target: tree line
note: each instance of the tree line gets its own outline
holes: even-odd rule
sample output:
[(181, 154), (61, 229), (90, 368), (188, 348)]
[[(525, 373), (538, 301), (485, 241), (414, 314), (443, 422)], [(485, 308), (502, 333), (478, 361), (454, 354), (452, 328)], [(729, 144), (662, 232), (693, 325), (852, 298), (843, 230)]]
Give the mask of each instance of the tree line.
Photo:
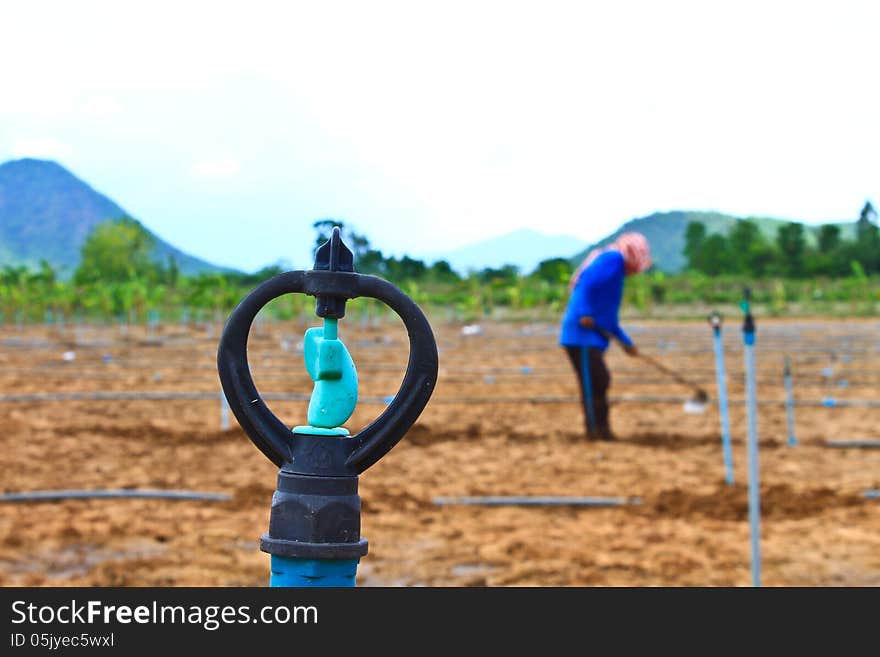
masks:
[[(225, 316), (250, 289), (287, 269), (278, 263), (252, 273), (221, 271), (184, 276), (172, 256), (162, 263), (155, 260), (155, 240), (138, 222), (126, 217), (96, 225), (82, 245), (80, 263), (69, 280), (62, 280), (46, 260), (35, 270), (24, 266), (7, 266), (0, 270), (0, 321), (42, 321), (61, 316), (75, 316), (143, 322), (154, 315), (219, 319)], [(419, 303), (449, 306), (458, 317), (471, 318), (484, 314), (499, 306), (530, 308), (546, 304), (557, 309), (564, 299), (565, 285), (573, 269), (564, 257), (544, 261), (532, 272), (524, 276), (513, 264), (460, 274), (444, 259), (429, 264), (404, 254), (401, 258), (386, 256), (370, 244), (369, 239), (337, 220), (324, 219), (314, 222), (316, 248), (325, 242), (336, 225), (342, 229), (345, 242), (354, 253), (357, 272), (380, 276), (398, 285)], [(301, 295), (286, 295), (272, 303), (269, 312), (279, 318), (289, 318), (307, 312), (313, 301)]]
[(466, 278), (472, 277), (484, 283), (491, 283), (497, 281), (514, 281), (524, 275), (534, 279), (555, 283), (567, 281), (573, 270), (571, 262), (564, 258), (553, 258), (540, 262), (533, 272), (522, 273), (517, 266), (508, 264), (497, 268), (486, 267), (463, 276), (453, 269), (447, 260), (438, 260), (431, 264), (405, 255), (398, 259), (392, 256), (385, 256), (381, 251), (372, 247), (367, 237), (346, 226), (344, 222), (333, 219), (321, 219), (312, 224), (317, 233), (313, 252), (329, 239), (335, 226), (339, 228), (345, 244), (353, 251), (357, 272), (379, 276), (397, 284), (410, 281), (449, 284), (459, 283)]
[[(687, 270), (674, 276), (653, 270), (626, 282), (624, 308), (646, 314), (659, 307), (681, 308), (691, 315), (703, 315), (707, 304), (735, 304), (743, 284), (751, 285), (755, 301), (776, 315), (791, 311), (872, 314), (880, 303), (880, 242), (874, 209), (868, 202), (863, 209), (852, 240), (842, 238), (838, 225), (819, 226), (813, 241), (807, 241), (805, 226), (795, 223), (782, 225), (772, 241), (763, 235), (755, 221), (741, 220), (726, 235), (708, 234), (704, 225), (692, 222), (687, 229), (685, 250)], [(61, 279), (46, 261), (38, 267), (8, 266), (0, 269), (0, 322), (40, 322), (74, 317), (103, 321), (196, 320), (222, 321), (250, 289), (289, 268), (277, 263), (250, 274), (225, 270), (184, 276), (173, 258), (157, 263), (153, 238), (138, 222), (125, 218), (97, 225), (82, 246), (80, 263), (70, 279)], [(409, 256), (389, 257), (371, 245), (368, 238), (335, 219), (315, 221), (315, 248), (326, 241), (335, 225), (341, 228), (345, 242), (354, 253), (357, 272), (378, 275), (394, 283), (435, 317), (469, 321), (501, 314), (557, 319), (568, 299), (568, 282), (575, 264), (564, 258), (547, 259), (527, 274), (510, 265), (459, 274), (445, 260), (429, 263)], [(303, 295), (285, 295), (271, 303), (265, 313), (280, 319), (313, 317), (314, 300)], [(354, 299), (349, 314), (381, 314), (380, 303)]]
[(802, 223), (790, 222), (779, 227), (774, 240), (765, 236), (755, 221), (746, 219), (737, 221), (727, 235), (708, 233), (705, 225), (699, 222), (691, 222), (686, 229), (684, 253), (688, 270), (711, 276), (728, 274), (756, 277), (777, 277), (795, 279), (822, 276), (837, 278), (852, 276), (858, 277), (880, 273), (880, 230), (876, 224), (877, 213), (870, 202), (866, 202), (856, 223), (854, 239), (844, 239), (839, 225), (828, 224), (818, 227), (812, 245), (808, 239), (806, 227)]

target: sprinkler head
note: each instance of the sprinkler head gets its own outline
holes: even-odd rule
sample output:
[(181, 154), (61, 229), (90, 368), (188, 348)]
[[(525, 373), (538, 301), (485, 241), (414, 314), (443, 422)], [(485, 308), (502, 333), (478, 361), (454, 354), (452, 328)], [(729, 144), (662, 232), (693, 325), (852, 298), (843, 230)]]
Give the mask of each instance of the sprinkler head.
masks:
[[(406, 434), (428, 402), (437, 379), (438, 363), (436, 343), (429, 322), (419, 307), (399, 289), (380, 278), (354, 272), (352, 252), (343, 244), (337, 227), (329, 240), (318, 249), (313, 270), (284, 272), (260, 284), (244, 297), (228, 318), (218, 348), (217, 362), (220, 381), (230, 409), (254, 445), (280, 468), (270, 514), (269, 532), (261, 537), (261, 549), (272, 554), (273, 581), (287, 583), (297, 573), (307, 569), (306, 580), (321, 570), (314, 561), (351, 562), (366, 554), (368, 542), (360, 537), (360, 502), (357, 477), (394, 447)], [(309, 406), (309, 426), (290, 428), (270, 411), (253, 382), (247, 359), (247, 342), (251, 327), (260, 309), (284, 294), (306, 294), (317, 298), (316, 315), (325, 319), (323, 330), (309, 329), (301, 345), (307, 369), (316, 386)], [(347, 299), (371, 298), (385, 304), (402, 319), (409, 341), (409, 361), (397, 394), (386, 398), (388, 406), (371, 424), (352, 436), (339, 425), (350, 417), (356, 390), (356, 372), (337, 335), (337, 319), (344, 317)], [(354, 564), (344, 563), (346, 582), (354, 583)], [(293, 343), (285, 338), (289, 350)]]
[[(353, 255), (349, 248), (342, 242), (340, 230), (334, 226), (330, 239), (317, 249), (313, 270), (318, 271), (341, 272), (354, 272)], [(337, 295), (316, 294), (316, 313), (317, 317), (339, 319), (344, 317), (346, 299)]]
[(747, 286), (744, 290), (744, 298), (740, 305), (745, 315), (742, 330), (747, 336), (748, 343), (752, 345), (754, 340), (755, 326), (754, 318), (751, 312), (751, 290)]

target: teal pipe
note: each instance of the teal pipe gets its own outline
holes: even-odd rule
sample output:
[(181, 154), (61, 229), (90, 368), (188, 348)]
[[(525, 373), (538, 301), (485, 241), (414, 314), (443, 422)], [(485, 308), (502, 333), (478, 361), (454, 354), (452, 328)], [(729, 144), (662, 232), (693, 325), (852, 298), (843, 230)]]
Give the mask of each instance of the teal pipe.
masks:
[(748, 289), (742, 307), (746, 314), (743, 327), (747, 418), (747, 452), (749, 477), (748, 488), (748, 504), (751, 545), (751, 564), (752, 586), (761, 587), (760, 520), (760, 497), (757, 420), (757, 403), (754, 348), (755, 344), (755, 325), (750, 310)]
[(794, 404), (793, 386), (792, 375), (789, 358), (786, 355), (784, 363), (784, 381), (786, 396), (786, 410), (788, 437), (788, 443), (791, 447), (797, 445), (797, 441), (795, 433)]
[(359, 559), (341, 559), (337, 560), (323, 559), (305, 559), (288, 557), (272, 554), (271, 561), (270, 587), (355, 587), (356, 576)]
[(727, 485), (734, 485), (734, 476), (727, 394), (726, 379), (720, 321), (720, 316), (717, 323), (713, 323), (713, 331), (718, 397), (718, 403), (721, 426), (723, 454)]

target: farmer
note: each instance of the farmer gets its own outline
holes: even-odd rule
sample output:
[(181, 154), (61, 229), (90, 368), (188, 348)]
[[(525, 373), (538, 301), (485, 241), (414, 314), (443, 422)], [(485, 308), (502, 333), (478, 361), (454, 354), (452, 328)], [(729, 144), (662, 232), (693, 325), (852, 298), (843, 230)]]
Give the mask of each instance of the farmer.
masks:
[(626, 232), (607, 248), (592, 250), (573, 274), (569, 284), (570, 298), (561, 325), (560, 344), (566, 351), (578, 378), (586, 425), (587, 438), (593, 440), (614, 440), (614, 435), (610, 428), (607, 394), (610, 383), (610, 375), (604, 360), (604, 353), (612, 336), (620, 342), (628, 356), (638, 356), (638, 350), (628, 335), (623, 331), (618, 322), (618, 312), (621, 301), (625, 276), (637, 274), (646, 270), (651, 264), (650, 247), (643, 234), (635, 232)]

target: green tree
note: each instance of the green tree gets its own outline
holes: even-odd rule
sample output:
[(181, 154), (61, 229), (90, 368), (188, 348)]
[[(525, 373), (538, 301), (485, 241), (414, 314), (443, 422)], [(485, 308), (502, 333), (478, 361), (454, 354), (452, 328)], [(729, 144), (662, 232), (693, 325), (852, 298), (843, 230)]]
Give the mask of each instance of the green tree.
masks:
[(453, 269), (448, 261), (444, 260), (438, 260), (431, 265), (428, 270), (428, 276), (435, 281), (441, 283), (454, 283), (459, 281), (462, 279), (457, 272)]
[(880, 230), (873, 220), (877, 219), (877, 214), (869, 200), (862, 209), (857, 224), (857, 240), (854, 251), (855, 257), (868, 274), (880, 272)]
[(728, 237), (729, 258), (732, 265), (734, 273), (760, 277), (765, 275), (772, 267), (776, 258), (776, 254), (772, 246), (767, 241), (757, 223), (749, 219), (740, 219), (733, 226)]
[(693, 221), (688, 224), (685, 234), (685, 245), (683, 252), (686, 257), (688, 270), (699, 272), (712, 276), (729, 272), (732, 266), (729, 239), (722, 235), (715, 233), (710, 235), (702, 222)]
[(176, 258), (170, 254), (168, 256), (168, 265), (165, 271), (165, 282), (172, 288), (176, 287), (180, 278), (180, 270)]
[(817, 246), (815, 250), (808, 249), (805, 257), (806, 265), (806, 273), (813, 276), (847, 277), (852, 273), (851, 262), (858, 257), (856, 242), (842, 240), (840, 227), (832, 224), (820, 225), (817, 237)]
[(386, 261), (381, 251), (372, 248), (368, 248), (360, 254), (355, 254), (355, 267), (358, 272), (371, 275), (386, 276)]
[(29, 273), (27, 267), (6, 265), (0, 273), (0, 290), (2, 290), (3, 311), (5, 321), (10, 321), (14, 318), (21, 319), (26, 309), (29, 296), (28, 291), (29, 287), (28, 283)]
[(820, 227), (817, 239), (819, 252), (823, 254), (830, 254), (840, 246), (840, 227), (832, 224), (827, 224)]
[(726, 237), (720, 234), (712, 234), (707, 237), (702, 245), (699, 257), (696, 263), (697, 270), (707, 275), (714, 276), (729, 272), (731, 268), (729, 245)]
[(567, 283), (573, 272), (573, 268), (569, 260), (565, 258), (553, 258), (541, 261), (531, 275), (533, 278), (550, 283)]
[(758, 225), (753, 221), (747, 219), (736, 221), (728, 236), (730, 252), (730, 259), (736, 273), (750, 273), (749, 259), (750, 253), (760, 245), (762, 238)]
[(495, 268), (487, 267), (478, 272), (477, 277), (482, 283), (509, 283), (516, 280), (520, 274), (517, 266), (510, 264), (506, 264), (499, 268)]
[(27, 284), (29, 303), (29, 308), (32, 313), (44, 314), (46, 310), (50, 310), (54, 313), (69, 313), (77, 300), (62, 292), (62, 285), (57, 279), (56, 273), (47, 260), (41, 259), (38, 270), (28, 275)]
[(417, 281), (423, 279), (427, 272), (427, 267), (423, 261), (404, 255), (398, 260), (391, 256), (385, 260), (385, 266), (386, 274), (389, 280), (395, 283), (401, 283), (405, 281)]
[(873, 222), (877, 217), (877, 213), (870, 201), (867, 200), (861, 211), (857, 224), (857, 234), (859, 239), (863, 238), (863, 234), (867, 234), (870, 232), (870, 228), (874, 226)]
[(794, 277), (801, 277), (804, 273), (804, 257), (807, 244), (803, 224), (791, 222), (779, 227), (777, 233), (777, 244), (781, 257), (783, 274)]
[(74, 282), (78, 285), (88, 284), (132, 281), (138, 279), (155, 280), (161, 273), (161, 269), (151, 260), (155, 242), (151, 235), (136, 221), (127, 217), (118, 220), (100, 223), (91, 231), (81, 249), (81, 262), (74, 274)]
[(685, 245), (683, 252), (687, 260), (687, 265), (689, 269), (698, 270), (702, 270), (700, 259), (705, 243), (707, 235), (707, 228), (702, 222), (692, 221), (688, 223), (685, 234)]

